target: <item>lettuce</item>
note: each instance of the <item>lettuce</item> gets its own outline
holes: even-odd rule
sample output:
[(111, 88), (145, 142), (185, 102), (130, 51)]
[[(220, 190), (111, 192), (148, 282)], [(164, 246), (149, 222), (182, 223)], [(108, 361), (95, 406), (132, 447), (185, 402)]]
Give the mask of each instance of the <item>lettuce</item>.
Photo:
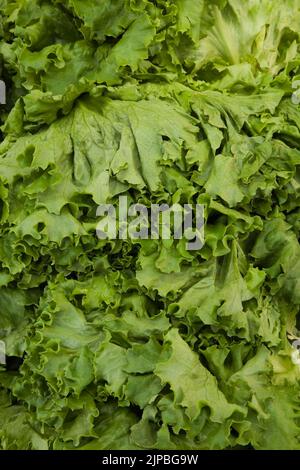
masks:
[[(0, 0), (0, 75), (7, 85), (7, 104), (0, 109), (1, 131), (0, 156), (0, 339), (6, 347), (6, 364), (0, 365), (0, 448), (5, 449), (225, 449), (229, 448), (300, 449), (300, 371), (290, 339), (299, 336), (300, 273), (299, 218), (300, 116), (297, 85), (300, 75), (300, 1), (288, 0), (280, 10), (275, 0), (213, 0), (123, 0), (66, 0)], [(122, 194), (131, 202), (205, 205), (205, 244), (201, 250), (188, 251), (184, 240), (99, 240), (96, 235), (98, 204), (116, 203)]]

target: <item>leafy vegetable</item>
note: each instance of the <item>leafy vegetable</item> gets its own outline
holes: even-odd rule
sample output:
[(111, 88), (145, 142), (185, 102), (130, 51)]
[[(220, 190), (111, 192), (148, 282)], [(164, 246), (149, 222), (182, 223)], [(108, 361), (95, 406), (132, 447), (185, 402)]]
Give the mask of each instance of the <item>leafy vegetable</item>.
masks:
[[(288, 338), (296, 338), (299, 325), (300, 283), (299, 210), (300, 194), (300, 115), (296, 83), (300, 78), (300, 1), (287, 0), (282, 9), (275, 0), (166, 0), (86, 0), (0, 0), (0, 72), (7, 85), (7, 106), (1, 106), (2, 139), (0, 146), (0, 340), (5, 343), (8, 364), (0, 366), (0, 444), (2, 449), (216, 449), (247, 447), (258, 449), (300, 449), (300, 368), (292, 359), (294, 350)], [(117, 203), (119, 195), (126, 195), (132, 203), (205, 204), (205, 244), (201, 250), (188, 251), (183, 240), (99, 240), (96, 235), (98, 204)]]

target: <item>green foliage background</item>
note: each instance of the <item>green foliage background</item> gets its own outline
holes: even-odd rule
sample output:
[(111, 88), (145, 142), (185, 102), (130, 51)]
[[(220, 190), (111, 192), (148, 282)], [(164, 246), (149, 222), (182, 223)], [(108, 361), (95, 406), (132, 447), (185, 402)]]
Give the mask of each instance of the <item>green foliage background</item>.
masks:
[[(7, 355), (22, 358), (21, 367), (2, 367), (0, 374), (0, 444), (2, 449), (216, 449), (247, 447), (258, 449), (300, 449), (299, 365), (292, 363), (289, 336), (296, 337), (300, 297), (299, 199), (300, 191), (300, 106), (292, 102), (293, 83), (300, 78), (300, 0), (211, 0), (0, 0), (0, 71), (8, 89), (7, 106), (1, 107), (2, 141), (0, 147), (0, 339), (6, 343)], [(95, 234), (97, 204), (116, 201), (122, 193), (132, 202), (202, 203), (206, 208), (205, 245), (201, 251), (186, 251), (185, 240), (98, 240)]]

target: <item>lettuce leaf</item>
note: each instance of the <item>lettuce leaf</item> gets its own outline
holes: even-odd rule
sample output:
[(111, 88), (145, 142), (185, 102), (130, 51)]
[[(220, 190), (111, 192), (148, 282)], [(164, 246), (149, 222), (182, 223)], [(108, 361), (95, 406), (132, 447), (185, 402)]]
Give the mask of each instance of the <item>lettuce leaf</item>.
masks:
[[(7, 103), (0, 108), (0, 344), (5, 346), (5, 364), (0, 364), (0, 449), (74, 449), (89, 450), (126, 449), (300, 449), (300, 371), (293, 342), (299, 337), (300, 272), (299, 217), (300, 115), (297, 84), (300, 76), (300, 0), (288, 0), (280, 10), (275, 0), (213, 0), (128, 0), (120, 1), (0, 0), (0, 77), (7, 84)], [(203, 204), (205, 208), (205, 244), (201, 250), (188, 251), (184, 240), (99, 240), (96, 235), (98, 204), (118, 202), (119, 195), (126, 195), (129, 203)]]

